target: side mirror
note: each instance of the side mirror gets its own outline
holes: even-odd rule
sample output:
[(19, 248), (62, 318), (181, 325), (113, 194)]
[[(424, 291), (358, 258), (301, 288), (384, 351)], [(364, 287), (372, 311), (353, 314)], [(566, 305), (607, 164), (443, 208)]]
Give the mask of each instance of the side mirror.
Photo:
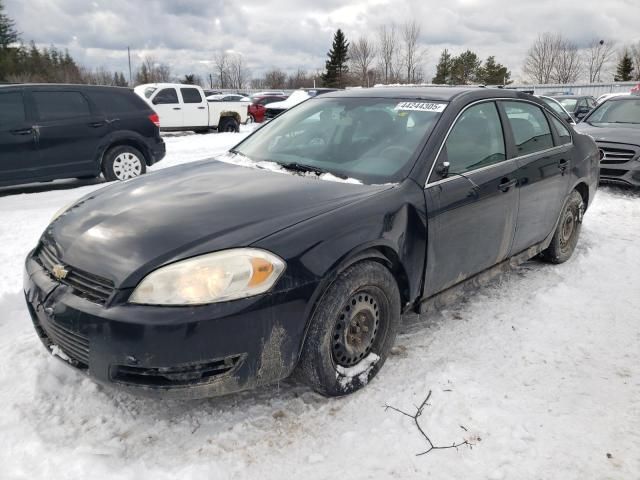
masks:
[(447, 178), (449, 174), (450, 162), (446, 161), (439, 165), (437, 169), (437, 173), (443, 178)]

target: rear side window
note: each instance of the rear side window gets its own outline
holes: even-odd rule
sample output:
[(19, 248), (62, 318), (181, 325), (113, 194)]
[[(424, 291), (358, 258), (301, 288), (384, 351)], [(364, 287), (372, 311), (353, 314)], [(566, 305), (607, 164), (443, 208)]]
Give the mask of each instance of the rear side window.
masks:
[(133, 93), (128, 93), (112, 91), (91, 91), (87, 93), (91, 99), (101, 112), (108, 114), (114, 114), (147, 110), (146, 104)]
[(477, 104), (465, 110), (454, 126), (445, 143), (446, 159), (450, 164), (449, 173), (463, 173), (501, 162), (506, 159), (504, 138), (501, 124), (497, 109), (493, 102)]
[(0, 126), (10, 126), (24, 122), (26, 118), (23, 97), (20, 92), (11, 92), (7, 93), (0, 93)]
[(177, 93), (175, 88), (165, 88), (158, 93), (153, 100), (153, 104), (175, 104), (179, 103)]
[(184, 103), (202, 103), (203, 100), (200, 93), (198, 89), (192, 88), (181, 88), (181, 92), (183, 99)]
[(559, 121), (555, 118), (551, 116), (551, 120), (559, 138), (559, 144), (562, 145), (571, 143), (571, 135), (567, 128)]
[(539, 107), (529, 103), (505, 101), (503, 103), (514, 137), (517, 152), (517, 156), (527, 155), (554, 147), (553, 140), (548, 122), (545, 115)]
[(89, 104), (83, 95), (78, 92), (56, 91), (38, 91), (31, 93), (39, 115), (39, 119), (44, 121), (65, 119), (89, 116), (90, 112)]

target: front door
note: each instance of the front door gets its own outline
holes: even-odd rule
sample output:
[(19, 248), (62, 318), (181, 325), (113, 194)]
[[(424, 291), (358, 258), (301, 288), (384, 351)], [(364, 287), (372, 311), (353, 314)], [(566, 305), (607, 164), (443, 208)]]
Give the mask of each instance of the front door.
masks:
[(515, 176), (517, 168), (516, 162), (507, 160), (503, 129), (495, 102), (491, 101), (471, 105), (459, 117), (445, 142), (425, 190), (429, 225), (424, 296), (429, 297), (486, 269), (507, 258), (511, 248), (518, 210), (518, 188)]
[(566, 196), (568, 187), (571, 136), (565, 127), (558, 121), (551, 117), (563, 131), (559, 131), (555, 141), (547, 117), (539, 106), (532, 103), (515, 101), (500, 101), (506, 115), (514, 151), (510, 153), (518, 163), (517, 179), (520, 186), (520, 201), (516, 231), (511, 253), (516, 254), (545, 239), (554, 229)]
[(19, 90), (1, 89), (0, 94), (0, 184), (23, 180), (28, 177), (33, 167), (37, 165), (38, 155), (36, 148), (35, 135), (32, 122), (28, 120), (23, 93)]
[(182, 105), (179, 101), (176, 89), (172, 87), (167, 87), (156, 92), (152, 99), (153, 108), (159, 116), (160, 122), (160, 128), (180, 128), (184, 127)]

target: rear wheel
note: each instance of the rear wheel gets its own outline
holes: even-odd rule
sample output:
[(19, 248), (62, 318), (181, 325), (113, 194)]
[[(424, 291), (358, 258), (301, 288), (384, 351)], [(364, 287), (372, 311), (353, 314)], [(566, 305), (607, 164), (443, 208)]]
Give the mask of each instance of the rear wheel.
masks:
[(144, 157), (140, 151), (133, 147), (125, 145), (114, 147), (107, 152), (104, 157), (102, 168), (104, 176), (107, 181), (126, 180), (136, 177), (146, 172), (146, 166)]
[(322, 297), (312, 317), (296, 375), (319, 393), (328, 396), (341, 396), (362, 388), (374, 377), (383, 365), (394, 342), (400, 320), (400, 295), (395, 279), (389, 270), (379, 263), (368, 261), (350, 267), (342, 273)]
[(224, 117), (220, 119), (218, 130), (220, 132), (239, 132), (239, 125), (235, 118), (231, 117)]
[(559, 222), (549, 247), (542, 253), (542, 258), (552, 263), (558, 264), (567, 261), (572, 255), (578, 242), (585, 205), (582, 197), (575, 189), (570, 195), (562, 211)]

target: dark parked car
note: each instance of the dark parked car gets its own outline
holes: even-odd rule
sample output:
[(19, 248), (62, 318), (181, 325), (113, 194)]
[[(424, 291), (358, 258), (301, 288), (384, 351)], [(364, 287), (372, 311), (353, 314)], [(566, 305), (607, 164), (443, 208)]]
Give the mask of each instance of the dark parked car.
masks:
[(539, 255), (556, 264), (568, 260), (577, 244), (583, 214), (597, 191), (598, 150), (590, 137), (577, 133), (535, 97), (513, 91), (451, 88), (389, 88), (333, 92), (306, 101), (259, 129), (222, 157), (167, 169), (89, 194), (55, 217), (26, 261), (25, 294), (37, 332), (47, 348), (99, 381), (140, 391), (190, 397), (224, 394), (274, 382), (294, 373), (323, 395), (343, 395), (365, 386), (383, 365), (400, 326), (401, 312), (424, 309), (440, 294), (480, 274)]
[(125, 180), (145, 173), (146, 167), (152, 165), (165, 156), (165, 144), (159, 134), (158, 117), (153, 110), (131, 90), (126, 88), (47, 84), (43, 85), (14, 85), (0, 86), (0, 186), (76, 177), (98, 177), (102, 172), (107, 180)]
[(566, 110), (571, 114), (576, 122), (578, 122), (588, 114), (596, 105), (596, 101), (592, 96), (582, 95), (556, 95), (552, 97), (557, 100), (563, 107)]
[(590, 135), (596, 142), (601, 152), (600, 169), (600, 176), (601, 180), (640, 187), (640, 96), (636, 95), (612, 97), (596, 108), (576, 127), (581, 133)]
[(248, 123), (254, 123), (252, 122), (260, 123), (264, 121), (266, 109), (265, 106), (271, 103), (284, 101), (288, 97), (284, 96), (280, 96), (271, 95), (267, 96), (256, 96), (251, 98), (251, 104), (248, 109), (249, 117)]

